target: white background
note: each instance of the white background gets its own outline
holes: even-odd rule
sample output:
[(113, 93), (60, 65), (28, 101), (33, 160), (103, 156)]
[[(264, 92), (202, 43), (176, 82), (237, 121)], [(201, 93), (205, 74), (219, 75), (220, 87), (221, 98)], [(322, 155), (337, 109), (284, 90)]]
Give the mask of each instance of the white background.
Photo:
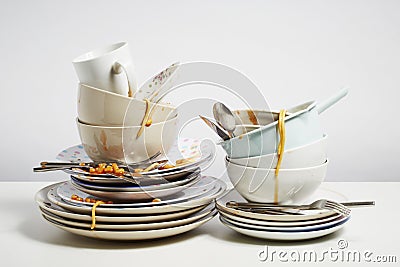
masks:
[[(64, 173), (36, 174), (31, 171), (41, 160), (53, 159), (60, 150), (80, 142), (75, 123), (76, 111), (77, 79), (71, 63), (73, 58), (92, 49), (120, 41), (128, 41), (137, 71), (137, 76), (140, 83), (173, 62), (208, 61), (222, 63), (242, 71), (258, 85), (273, 109), (287, 107), (313, 99), (323, 100), (345, 85), (350, 89), (349, 96), (321, 116), (325, 131), (329, 134), (329, 150), (330, 164), (327, 177), (328, 181), (399, 181), (397, 170), (400, 129), (397, 120), (400, 82), (400, 1), (394, 1), (208, 1), (100, 1), (14, 1), (1, 1), (0, 16), (0, 76), (0, 112), (1, 116), (0, 149), (0, 180), (53, 180), (66, 178)], [(190, 92), (185, 96), (189, 99), (197, 96)]]

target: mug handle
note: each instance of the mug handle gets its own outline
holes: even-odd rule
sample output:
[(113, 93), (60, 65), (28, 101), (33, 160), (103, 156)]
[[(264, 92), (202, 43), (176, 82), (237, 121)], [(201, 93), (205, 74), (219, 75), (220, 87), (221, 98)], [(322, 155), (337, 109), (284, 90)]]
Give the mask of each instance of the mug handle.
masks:
[(125, 65), (121, 63), (117, 62), (116, 61), (113, 65), (112, 69), (115, 74), (119, 74), (123, 71), (125, 74), (127, 78), (129, 90), (128, 88), (128, 95), (129, 97), (133, 97), (137, 90), (137, 82), (134, 76), (134, 69), (132, 64)]

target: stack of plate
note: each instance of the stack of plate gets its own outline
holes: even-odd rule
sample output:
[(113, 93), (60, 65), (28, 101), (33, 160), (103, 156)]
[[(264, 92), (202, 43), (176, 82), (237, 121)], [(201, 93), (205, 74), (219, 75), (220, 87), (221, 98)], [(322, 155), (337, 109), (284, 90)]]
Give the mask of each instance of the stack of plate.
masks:
[(233, 230), (245, 235), (260, 238), (274, 240), (303, 240), (320, 237), (334, 232), (342, 228), (351, 217), (343, 215), (327, 210), (310, 210), (302, 211), (301, 214), (293, 215), (279, 215), (263, 213), (255, 213), (227, 207), (225, 204), (227, 200), (245, 201), (236, 191), (232, 191), (223, 198), (218, 201), (216, 206), (220, 214), (220, 219), (222, 223)]
[[(165, 237), (182, 233), (193, 229), (206, 222), (217, 214), (213, 200), (223, 194), (226, 190), (226, 184), (215, 178), (201, 175), (200, 165), (209, 162), (213, 153), (200, 156), (195, 162), (186, 165), (165, 170), (155, 170), (144, 173), (134, 179), (140, 184), (130, 183), (123, 179), (105, 174), (92, 175), (79, 169), (69, 169), (65, 171), (71, 174), (71, 180), (48, 186), (39, 191), (36, 195), (36, 200), (45, 219), (52, 224), (62, 229), (75, 234), (101, 239), (122, 240), (141, 240)], [(66, 161), (86, 161), (86, 156), (81, 146), (76, 146), (62, 151), (57, 158)], [(190, 144), (186, 154), (181, 151), (180, 156), (187, 157), (197, 148), (192, 141), (186, 139)], [(105, 202), (94, 208), (95, 202), (100, 200)]]
[(95, 198), (76, 189), (70, 181), (62, 182), (43, 188), (37, 193), (35, 198), (45, 219), (52, 224), (62, 229), (75, 234), (101, 239), (120, 240), (141, 240), (165, 237), (175, 235), (189, 231), (201, 225), (211, 219), (216, 213), (213, 200), (224, 193), (227, 185), (215, 178), (205, 176), (197, 183), (175, 194), (170, 195), (160, 202), (145, 202), (102, 204), (96, 208), (96, 221), (95, 228), (91, 230), (93, 204), (70, 199), (71, 195), (75, 194), (83, 198)]

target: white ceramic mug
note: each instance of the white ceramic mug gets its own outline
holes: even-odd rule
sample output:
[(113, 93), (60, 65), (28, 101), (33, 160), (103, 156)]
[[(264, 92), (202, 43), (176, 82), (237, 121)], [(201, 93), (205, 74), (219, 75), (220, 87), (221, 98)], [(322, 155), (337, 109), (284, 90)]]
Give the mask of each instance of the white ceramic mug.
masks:
[(127, 96), (131, 96), (137, 91), (137, 84), (135, 76), (135, 72), (128, 45), (126, 42), (121, 42), (91, 51), (77, 57), (72, 62), (80, 82), (86, 84), (111, 92)]

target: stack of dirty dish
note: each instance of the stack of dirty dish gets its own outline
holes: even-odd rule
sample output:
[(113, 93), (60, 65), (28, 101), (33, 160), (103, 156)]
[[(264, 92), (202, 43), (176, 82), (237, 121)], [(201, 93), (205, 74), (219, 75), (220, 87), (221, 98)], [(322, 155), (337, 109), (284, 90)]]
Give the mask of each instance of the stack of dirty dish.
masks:
[[(309, 200), (315, 201), (315, 195), (326, 175), (328, 162), (327, 151), (327, 136), (322, 129), (319, 119), (319, 115), (346, 95), (348, 91), (344, 90), (321, 104), (311, 101), (280, 112), (245, 110), (238, 110), (226, 113), (234, 119), (233, 136), (224, 140), (220, 143), (227, 154), (225, 161), (228, 175), (235, 189), (217, 201), (217, 208), (220, 214), (220, 219), (223, 224), (237, 232), (254, 237), (279, 240), (299, 240), (319, 237), (339, 230), (350, 217), (348, 208), (343, 208), (344, 212), (332, 210), (327, 206), (320, 206), (305, 210), (298, 205), (313, 203)], [(323, 194), (319, 203), (326, 203), (327, 196)], [(287, 204), (292, 204), (290, 209)]]
[(202, 176), (201, 172), (212, 160), (215, 154), (211, 147), (203, 144), (200, 151), (200, 140), (188, 139), (177, 140), (177, 111), (175, 107), (161, 101), (165, 93), (171, 86), (172, 79), (179, 64), (174, 64), (153, 77), (137, 90), (135, 77), (127, 43), (119, 43), (104, 48), (95, 50), (78, 57), (73, 62), (80, 81), (78, 91), (78, 113), (77, 124), (82, 144), (70, 147), (59, 153), (56, 161), (51, 162), (45, 161), (33, 170), (37, 172), (62, 170), (70, 175), (70, 180), (51, 185), (40, 190), (35, 197), (45, 220), (62, 229), (76, 234), (95, 238), (117, 240), (141, 240), (159, 238), (179, 234), (195, 228), (206, 222), (216, 215), (214, 200), (225, 192), (226, 184), (210, 176)]
[[(201, 175), (201, 168), (210, 162), (214, 155), (206, 146), (202, 145), (202, 153), (200, 153), (200, 140), (186, 138), (173, 145), (166, 156), (170, 161), (180, 157), (193, 159), (195, 161), (165, 169), (156, 169), (138, 172), (129, 171), (128, 165), (120, 165), (120, 168), (127, 168), (127, 173), (120, 175), (109, 173), (96, 174), (89, 171), (93, 163), (85, 152), (82, 145), (75, 146), (65, 149), (58, 154), (57, 159), (62, 161), (62, 167), (56, 167), (57, 162), (47, 162), (48, 166), (43, 165), (38, 169), (53, 168), (61, 169), (72, 176), (70, 180), (51, 185), (40, 190), (36, 196), (36, 201), (44, 218), (53, 225), (71, 233), (94, 238), (116, 240), (144, 240), (165, 237), (179, 234), (196, 228), (209, 220), (216, 215), (214, 200), (226, 192), (226, 184), (218, 179), (213, 177)], [(142, 163), (146, 166), (153, 163)], [(68, 162), (75, 165), (67, 165)]]
[(163, 103), (155, 97), (173, 75), (178, 65), (173, 65), (151, 79), (138, 90), (132, 61), (127, 43), (118, 43), (86, 53), (73, 60), (73, 64), (79, 80), (77, 106), (78, 112), (77, 125), (82, 144), (86, 152), (93, 161), (114, 161), (128, 163), (132, 163), (144, 160), (159, 152), (165, 155), (175, 141), (177, 130), (177, 109), (170, 104)]
[(196, 228), (216, 216), (213, 200), (225, 191), (225, 184), (212, 177), (203, 177), (200, 181), (196, 182), (196, 186), (191, 186), (179, 192), (166, 197), (161, 201), (119, 201), (115, 202), (107, 201), (96, 207), (96, 203), (101, 199), (87, 194), (79, 190), (69, 182), (60, 182), (41, 189), (36, 195), (35, 199), (44, 218), (53, 225), (64, 230), (75, 234), (99, 239), (120, 240), (145, 240), (165, 237), (180, 234)]
[[(302, 201), (311, 195), (319, 186), (325, 178), (328, 163), (327, 152), (327, 137), (320, 124), (319, 115), (347, 94), (347, 91), (342, 91), (325, 102), (318, 105), (313, 101), (302, 104), (289, 109), (285, 113), (265, 111), (239, 110), (232, 112), (236, 121), (235, 137), (225, 140), (221, 144), (227, 154), (225, 161), (228, 175), (235, 189), (246, 199), (252, 202), (271, 203), (294, 202)], [(283, 117), (279, 123), (279, 116)]]
[[(244, 235), (265, 239), (274, 240), (303, 240), (315, 238), (327, 235), (337, 231), (344, 227), (345, 223), (349, 221), (350, 217), (350, 213), (343, 213), (328, 209), (311, 209), (296, 211), (296, 208), (282, 209), (272, 205), (268, 205), (263, 208), (239, 208), (229, 204), (239, 204), (246, 200), (235, 191), (231, 191), (230, 193), (217, 200), (217, 208), (219, 212), (221, 222), (229, 228)], [(327, 197), (327, 191), (319, 190), (311, 195), (305, 203), (309, 204), (322, 197)], [(328, 192), (329, 196), (338, 199), (342, 198), (343, 196), (334, 192)], [(248, 202), (246, 206), (252, 205)]]

